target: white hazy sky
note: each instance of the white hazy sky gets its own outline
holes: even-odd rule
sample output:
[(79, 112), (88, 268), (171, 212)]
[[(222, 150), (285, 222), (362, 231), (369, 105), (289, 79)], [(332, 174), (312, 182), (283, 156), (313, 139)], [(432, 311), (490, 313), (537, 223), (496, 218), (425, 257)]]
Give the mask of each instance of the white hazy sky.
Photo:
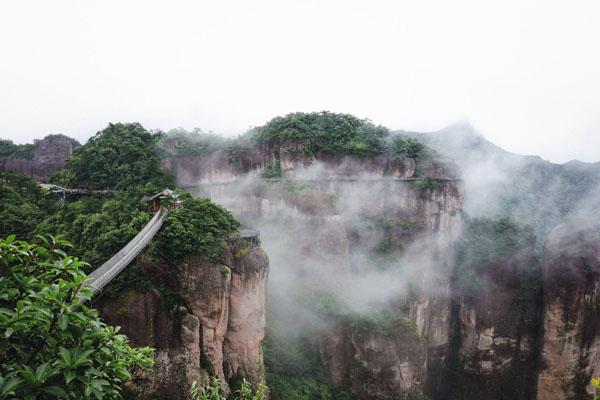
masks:
[(511, 151), (539, 155), (556, 162), (571, 160), (600, 161), (600, 1), (510, 0), (497, 1), (471, 0), (436, 1), (324, 0), (100, 1), (24, 0), (0, 2), (0, 136), (20, 143), (58, 132), (84, 140), (110, 122), (138, 121), (150, 129), (168, 129), (179, 126), (235, 134), (287, 112), (325, 110), (351, 113), (395, 129), (435, 130), (458, 120), (467, 120), (492, 141)]

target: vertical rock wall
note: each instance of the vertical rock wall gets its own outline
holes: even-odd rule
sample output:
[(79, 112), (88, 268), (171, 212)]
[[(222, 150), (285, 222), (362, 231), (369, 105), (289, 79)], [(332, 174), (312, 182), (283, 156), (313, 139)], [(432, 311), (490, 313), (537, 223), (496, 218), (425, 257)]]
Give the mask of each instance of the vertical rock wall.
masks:
[[(156, 369), (154, 374), (136, 377), (129, 389), (141, 399), (165, 398), (182, 399), (187, 398), (192, 381), (206, 382), (209, 375), (224, 379), (226, 393), (230, 390), (228, 384), (236, 384), (238, 379), (245, 378), (256, 383), (264, 383), (265, 379), (261, 345), (265, 332), (265, 303), (268, 260), (264, 252), (255, 244), (241, 239), (230, 244), (228, 253), (223, 263), (213, 263), (201, 258), (189, 258), (177, 266), (142, 259), (141, 264), (146, 277), (169, 288), (168, 293), (152, 289), (144, 293), (130, 292), (120, 298), (101, 301), (101, 315), (111, 324), (121, 326), (123, 331), (135, 345), (142, 346), (147, 345), (156, 348)], [(170, 296), (177, 296), (182, 305), (175, 309), (165, 308), (174, 300)]]

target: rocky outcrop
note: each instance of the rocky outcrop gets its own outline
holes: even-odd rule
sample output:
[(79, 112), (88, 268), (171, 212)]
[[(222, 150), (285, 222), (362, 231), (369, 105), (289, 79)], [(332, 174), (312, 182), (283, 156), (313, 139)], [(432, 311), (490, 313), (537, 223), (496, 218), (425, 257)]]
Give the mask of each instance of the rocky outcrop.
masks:
[[(263, 149), (258, 149), (241, 164), (232, 165), (219, 153), (201, 161), (191, 159), (169, 160), (177, 163), (176, 176), (195, 194), (208, 195), (231, 209), (242, 221), (261, 227), (274, 265), (272, 302), (290, 301), (299, 286), (304, 296), (308, 287), (325, 288), (359, 306), (357, 312), (328, 315), (310, 335), (334, 384), (344, 385), (359, 399), (412, 399), (422, 392), (434, 400), (466, 399), (591, 399), (590, 377), (600, 375), (600, 326), (598, 290), (600, 275), (600, 243), (597, 227), (579, 221), (555, 228), (546, 243), (543, 260), (538, 260), (533, 241), (523, 241), (516, 251), (479, 264), (472, 274), (461, 271), (454, 262), (454, 246), (462, 231), (463, 186), (453, 165), (437, 161), (395, 161), (381, 157), (357, 159), (339, 157), (311, 160), (294, 157), (290, 151), (274, 155)], [(280, 161), (284, 180), (255, 180), (274, 158)], [(364, 308), (386, 310), (390, 319), (365, 317)], [(435, 184), (414, 184), (425, 176), (433, 177)], [(375, 293), (363, 294), (365, 284), (376, 286)], [(377, 254), (391, 252), (397, 263)], [(397, 276), (410, 288), (394, 283)], [(305, 311), (297, 311), (299, 319), (306, 318)], [(374, 264), (378, 270), (373, 284)], [(405, 321), (400, 326), (389, 321)], [(466, 286), (460, 279), (471, 280)]]
[(34, 145), (34, 149), (31, 158), (23, 158), (12, 156), (0, 163), (0, 170), (19, 172), (32, 177), (37, 180), (43, 182), (52, 174), (63, 168), (77, 146), (75, 141), (61, 135), (51, 135), (43, 139), (37, 140)]
[(168, 265), (164, 262), (152, 262), (147, 259), (141, 261), (141, 274), (161, 290), (153, 289), (144, 292), (132, 291), (117, 299), (102, 301), (101, 314), (110, 324), (119, 325), (135, 345), (142, 346), (147, 345), (156, 348), (156, 365), (154, 374), (137, 377), (129, 389), (140, 398), (187, 398), (192, 381), (205, 382), (210, 375), (223, 379), (225, 393), (230, 390), (228, 384), (235, 384), (238, 379), (245, 378), (256, 383), (264, 383), (265, 379), (261, 346), (265, 333), (265, 303), (268, 262), (266, 255), (256, 243), (243, 240), (238, 240), (231, 243), (227, 254), (222, 263), (214, 263), (199, 257), (188, 258), (178, 265)]
[(333, 381), (346, 387), (354, 394), (362, 398), (393, 399), (412, 399), (422, 392), (425, 375), (425, 345), (411, 321), (407, 319), (399, 319), (395, 321), (387, 321), (391, 324), (384, 329), (376, 324), (367, 324), (361, 329), (346, 323), (338, 324), (333, 331), (323, 337), (320, 348), (321, 358), (332, 376)]
[(428, 392), (434, 399), (534, 399), (541, 338), (542, 295), (538, 270), (532, 243), (524, 243), (517, 253), (479, 265), (472, 276), (459, 276), (465, 272), (456, 271), (453, 278), (449, 339), (448, 348), (441, 348), (429, 361), (428, 372), (430, 376)]
[[(326, 157), (316, 160), (295, 156), (298, 152), (284, 149), (276, 155), (268, 149), (257, 148), (240, 163), (231, 164), (223, 153), (197, 158), (188, 157), (165, 160), (177, 177), (179, 185), (187, 185), (192, 194), (208, 196), (231, 210), (243, 223), (259, 227), (273, 266), (270, 291), (273, 307), (283, 313), (298, 312), (297, 319), (316, 318), (299, 298), (311, 298), (313, 290), (322, 290), (365, 306), (389, 311), (384, 320), (363, 318), (362, 312), (323, 318), (328, 329), (312, 332), (313, 341), (334, 384), (343, 385), (360, 398), (414, 398), (426, 388), (427, 361), (431, 353), (448, 346), (449, 330), (451, 266), (447, 257), (449, 249), (461, 232), (463, 188), (453, 164), (434, 160), (393, 160), (385, 156), (357, 158), (345, 157)], [(402, 283), (383, 282), (379, 295), (367, 294), (361, 300), (362, 280), (382, 269), (403, 267), (386, 265), (384, 252), (403, 259), (405, 277)], [(278, 159), (284, 174), (284, 180), (259, 180), (260, 174), (274, 159)], [(425, 175), (432, 179), (427, 186), (416, 185)], [(406, 281), (410, 281), (413, 293), (408, 297)], [(378, 261), (364, 259), (370, 254)], [(389, 327), (381, 331), (380, 323)]]
[(576, 219), (562, 224), (553, 229), (546, 243), (543, 267), (545, 301), (544, 316), (544, 338), (542, 352), (543, 366), (539, 378), (537, 398), (541, 400), (576, 399), (592, 399), (594, 392), (589, 383), (591, 378), (600, 375), (600, 238), (598, 226), (588, 220)]

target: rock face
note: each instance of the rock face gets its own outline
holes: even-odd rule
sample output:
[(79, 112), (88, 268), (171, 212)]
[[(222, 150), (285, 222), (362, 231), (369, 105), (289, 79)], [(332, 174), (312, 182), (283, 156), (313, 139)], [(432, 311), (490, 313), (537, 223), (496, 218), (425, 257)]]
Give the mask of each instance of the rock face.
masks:
[[(359, 399), (415, 399), (422, 393), (435, 400), (521, 399), (526, 400), (591, 399), (590, 377), (600, 375), (600, 320), (598, 290), (600, 279), (600, 240), (597, 228), (577, 221), (555, 228), (546, 243), (543, 259), (539, 261), (532, 242), (524, 242), (516, 252), (480, 264), (471, 278), (477, 285), (467, 286), (459, 282), (461, 273), (454, 261), (454, 248), (463, 228), (462, 212), (464, 189), (454, 165), (438, 161), (394, 161), (380, 157), (357, 159), (338, 157), (316, 160), (299, 159), (284, 148), (278, 155), (267, 149), (257, 149), (234, 165), (222, 154), (166, 160), (182, 185), (196, 195), (208, 195), (233, 211), (243, 222), (260, 227), (273, 267), (270, 290), (272, 308), (291, 314), (286, 324), (298, 319), (305, 324), (314, 324), (312, 310), (302, 310), (289, 299), (297, 288), (306, 297), (306, 286), (329, 290), (350, 303), (351, 313), (341, 316), (331, 311), (311, 334), (323, 364), (334, 383), (344, 385)], [(282, 181), (257, 179), (274, 158), (278, 160), (286, 178)], [(380, 250), (390, 250), (401, 262), (391, 264), (378, 256)], [(420, 187), (413, 182), (426, 175), (437, 180), (435, 185)], [(365, 309), (383, 309), (393, 317), (368, 317)], [(376, 287), (366, 294), (365, 286)]]
[(546, 243), (543, 268), (545, 300), (544, 319), (544, 339), (542, 351), (543, 362), (538, 385), (538, 399), (550, 400), (567, 399), (591, 399), (594, 393), (589, 384), (591, 378), (600, 375), (600, 295), (600, 236), (598, 227), (587, 220), (578, 219), (558, 225), (551, 233)]
[[(167, 265), (146, 260), (141, 261), (143, 272), (152, 281), (159, 282), (169, 289), (160, 291), (153, 289), (143, 293), (133, 291), (118, 299), (104, 301), (101, 305), (101, 314), (110, 324), (122, 326), (123, 331), (135, 345), (142, 346), (147, 345), (156, 348), (156, 373), (151, 376), (138, 376), (129, 389), (140, 398), (187, 398), (192, 381), (205, 382), (209, 375), (221, 378), (226, 383), (235, 384), (238, 379), (245, 378), (256, 383), (264, 383), (265, 379), (261, 345), (265, 334), (265, 303), (268, 262), (266, 255), (255, 243), (239, 240), (232, 243), (223, 263), (213, 263), (201, 258), (191, 258), (176, 266)], [(173, 302), (176, 295), (184, 306), (174, 310), (167, 310), (165, 306)], [(225, 392), (230, 390), (226, 385)]]
[(31, 159), (14, 157), (10, 157), (0, 164), (0, 170), (19, 172), (32, 177), (37, 180), (43, 182), (52, 174), (65, 167), (66, 161), (70, 158), (75, 147), (73, 140), (58, 135), (54, 136), (52, 135), (36, 142)]
[[(255, 153), (233, 166), (222, 153), (200, 158), (185, 158), (165, 160), (177, 177), (179, 183), (196, 195), (206, 195), (228, 208), (243, 222), (259, 228), (273, 265), (270, 285), (271, 305), (282, 314), (297, 313), (295, 319), (302, 320), (310, 310), (304, 310), (289, 297), (311, 297), (311, 290), (323, 290), (365, 306), (388, 310), (384, 317), (374, 320), (362, 316), (362, 312), (325, 317), (324, 325), (312, 334), (323, 363), (335, 384), (343, 385), (359, 398), (414, 398), (426, 389), (428, 359), (431, 353), (448, 348), (450, 317), (450, 281), (452, 269), (447, 256), (449, 249), (461, 232), (463, 187), (452, 164), (436, 161), (392, 160), (385, 157), (332, 157), (316, 160), (298, 158), (285, 151), (275, 155), (268, 149), (255, 149)], [(414, 292), (409, 296), (405, 282), (382, 283), (381, 297), (370, 304), (372, 293), (365, 294), (364, 303), (361, 297), (363, 279), (374, 273), (365, 255), (399, 251), (406, 265), (385, 265), (384, 255), (379, 262), (382, 268), (404, 268)], [(260, 172), (276, 158), (285, 174), (285, 181), (260, 181)], [(415, 184), (423, 176), (433, 177), (436, 181), (426, 188)]]
[(450, 321), (450, 340), (447, 348), (441, 348), (430, 360), (430, 379), (428, 391), (433, 398), (446, 399), (534, 399), (541, 339), (542, 293), (538, 286), (539, 276), (533, 249), (533, 243), (524, 243), (518, 253), (495, 260), (480, 267), (470, 286), (458, 283), (461, 277), (456, 276), (453, 282)]

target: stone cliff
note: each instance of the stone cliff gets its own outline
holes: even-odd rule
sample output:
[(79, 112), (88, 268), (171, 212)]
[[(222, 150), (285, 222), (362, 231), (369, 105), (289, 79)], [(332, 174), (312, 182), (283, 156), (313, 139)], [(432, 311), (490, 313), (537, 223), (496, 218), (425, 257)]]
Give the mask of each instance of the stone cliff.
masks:
[[(269, 149), (255, 149), (234, 163), (220, 152), (203, 157), (173, 158), (162, 162), (174, 172), (179, 183), (195, 194), (210, 196), (233, 211), (244, 222), (261, 227), (273, 269), (270, 287), (272, 308), (291, 313), (303, 321), (312, 321), (296, 302), (287, 300), (300, 285), (304, 304), (312, 313), (314, 299), (306, 297), (307, 286), (334, 291), (344, 312), (318, 309), (324, 320), (313, 333), (322, 362), (334, 384), (344, 384), (358, 399), (416, 398), (421, 392), (434, 399), (591, 399), (589, 377), (598, 375), (596, 296), (598, 277), (598, 233), (590, 228), (576, 234), (563, 227), (556, 228), (548, 240), (542, 261), (537, 255), (533, 239), (522, 239), (504, 255), (478, 260), (470, 271), (464, 271), (457, 261), (457, 245), (463, 235), (463, 184), (453, 163), (437, 161), (392, 160), (386, 157), (302, 159), (284, 147), (277, 154)], [(276, 159), (280, 164), (284, 179), (259, 179), (262, 171)], [(380, 275), (375, 293), (365, 294), (363, 285), (373, 282), (373, 264)], [(432, 177), (435, 184), (420, 185), (424, 177)], [(384, 314), (370, 315), (375, 310)]]
[[(285, 151), (275, 155), (268, 149), (258, 149), (251, 156), (233, 164), (221, 153), (202, 158), (169, 159), (163, 162), (175, 172), (179, 183), (195, 194), (209, 196), (232, 211), (242, 222), (259, 227), (273, 266), (270, 287), (272, 308), (283, 314), (294, 313), (299, 320), (307, 316), (297, 309), (314, 301), (312, 290), (331, 292), (348, 312), (319, 314), (327, 321), (314, 332), (322, 361), (335, 385), (343, 385), (360, 398), (413, 398), (426, 389), (428, 360), (441, 348), (448, 348), (450, 317), (450, 290), (451, 264), (446, 256), (452, 243), (460, 236), (462, 223), (461, 208), (463, 188), (452, 163), (436, 161), (393, 160), (384, 156), (359, 158), (335, 157), (313, 160), (296, 157)], [(363, 258), (370, 253), (382, 269), (406, 275), (406, 279), (382, 290), (391, 292), (367, 306), (373, 310), (382, 310), (386, 315), (374, 319), (360, 311), (356, 312), (346, 302), (354, 302), (352, 292), (360, 290), (363, 279), (374, 272), (371, 262)], [(280, 162), (284, 175), (282, 180), (260, 180), (261, 171), (274, 161)], [(406, 265), (387, 265), (393, 256), (401, 258)], [(305, 298), (297, 305), (295, 300), (298, 289)], [(418, 186), (425, 177), (433, 179), (427, 186)]]
[(37, 180), (43, 182), (52, 174), (60, 170), (65, 166), (67, 161), (71, 156), (73, 151), (79, 144), (72, 139), (61, 135), (51, 135), (43, 139), (36, 141), (33, 146), (33, 150), (30, 157), (10, 156), (2, 161), (0, 158), (0, 171), (10, 171), (19, 172), (32, 177)]
[(265, 334), (265, 302), (268, 267), (267, 257), (255, 241), (239, 239), (230, 244), (226, 257), (222, 263), (214, 263), (199, 257), (188, 258), (178, 265), (170, 265), (165, 261), (152, 261), (146, 258), (140, 261), (142, 275), (156, 286), (144, 291), (135, 290), (124, 293), (117, 299), (101, 300), (101, 313), (105, 320), (111, 324), (121, 326), (124, 333), (138, 346), (148, 345), (156, 349), (156, 373), (148, 376), (138, 376), (129, 388), (139, 399), (169, 398), (186, 399), (193, 381), (206, 382), (210, 375), (223, 379), (226, 393), (242, 378), (258, 383), (264, 383), (265, 379), (261, 344)]
[(553, 229), (545, 245), (543, 268), (545, 303), (543, 323), (544, 333), (542, 352), (542, 366), (538, 386), (538, 399), (550, 400), (567, 399), (591, 399), (594, 393), (589, 381), (600, 374), (600, 292), (600, 232), (598, 225), (589, 220), (573, 219), (562, 224)]

